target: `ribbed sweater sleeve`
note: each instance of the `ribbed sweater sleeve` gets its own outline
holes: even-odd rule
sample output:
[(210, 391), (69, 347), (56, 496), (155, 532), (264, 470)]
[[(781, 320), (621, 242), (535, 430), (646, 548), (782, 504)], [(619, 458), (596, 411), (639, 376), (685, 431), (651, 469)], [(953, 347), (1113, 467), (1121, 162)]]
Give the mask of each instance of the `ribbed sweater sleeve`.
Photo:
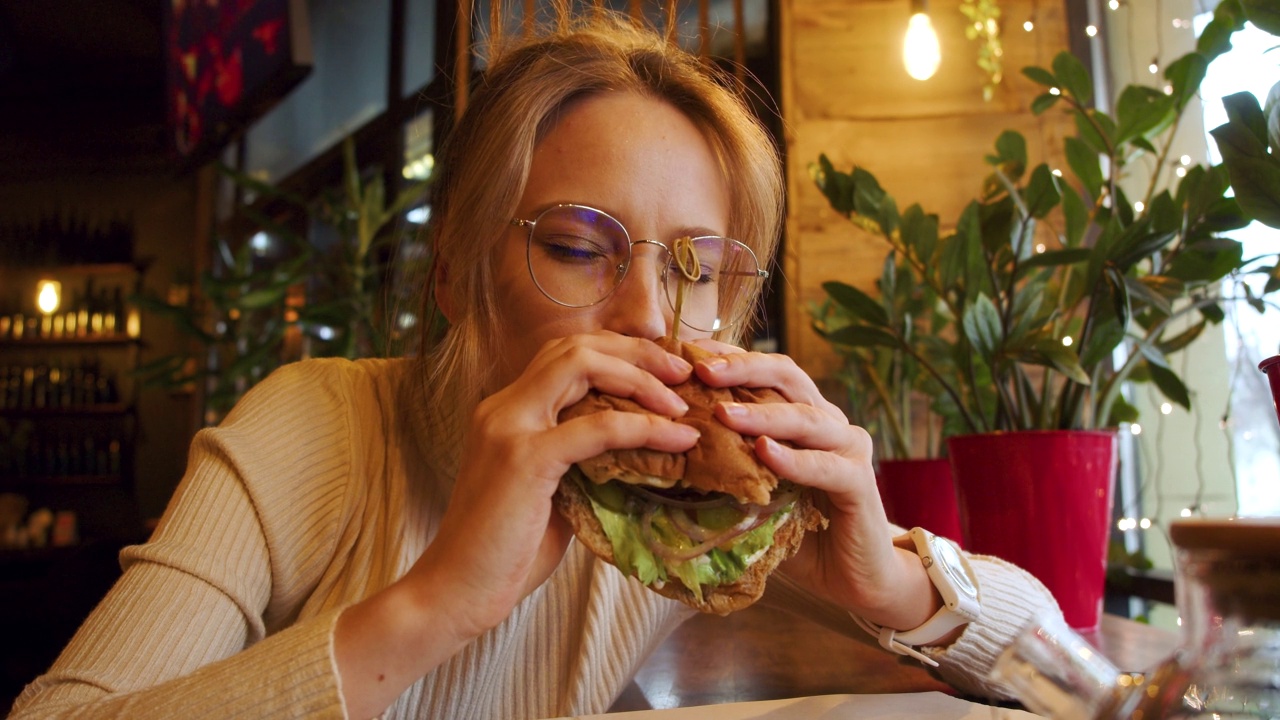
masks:
[(282, 632), (297, 619), (333, 552), (352, 466), (343, 384), (317, 392), (308, 373), (286, 368), (252, 390), (219, 428), (201, 431), (193, 443), (187, 471), (151, 540), (121, 553), (124, 574), (82, 626), (47, 674), (32, 682), (15, 703), (13, 717), (340, 717), (343, 711), (329, 645), (338, 607), (311, 609), (309, 618)]
[[(987, 698), (1011, 698), (1011, 690), (989, 680), (988, 676), (1002, 650), (1011, 644), (1019, 631), (1034, 618), (1041, 615), (1062, 616), (1057, 603), (1044, 585), (1027, 571), (996, 557), (965, 553), (977, 577), (982, 613), (979, 620), (967, 625), (957, 640), (947, 646), (918, 648), (939, 663), (939, 667), (931, 670), (949, 684), (965, 694)], [(764, 599), (770, 605), (798, 613), (857, 640), (878, 647), (877, 641), (860, 628), (842, 608), (818, 599), (801, 588), (782, 572), (770, 579)], [(887, 658), (902, 662), (918, 662), (904, 656), (885, 653)]]

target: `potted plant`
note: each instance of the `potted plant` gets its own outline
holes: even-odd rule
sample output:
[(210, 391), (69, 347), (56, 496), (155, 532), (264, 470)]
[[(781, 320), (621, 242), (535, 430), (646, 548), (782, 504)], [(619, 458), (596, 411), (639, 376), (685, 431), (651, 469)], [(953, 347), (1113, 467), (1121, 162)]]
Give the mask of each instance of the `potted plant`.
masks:
[(1194, 166), (1172, 187), (1154, 176), (1140, 195), (1129, 196), (1122, 184), (1143, 155), (1166, 159), (1178, 121), (1198, 89), (1208, 63), (1228, 46), (1221, 41), (1244, 24), (1239, 0), (1224, 1), (1197, 48), (1165, 69), (1171, 93), (1135, 84), (1121, 89), (1110, 115), (1091, 107), (1092, 84), (1086, 69), (1069, 53), (1058, 54), (1050, 68), (1026, 67), (1023, 74), (1046, 88), (1031, 106), (1036, 114), (1061, 109), (1073, 115), (1078, 132), (1063, 143), (1067, 167), (1058, 171), (1043, 163), (1029, 169), (1025, 139), (1013, 130), (999, 134), (979, 198), (969, 204), (946, 235), (938, 234), (939, 220), (915, 204), (903, 210), (866, 169), (838, 172), (824, 155), (813, 168), (814, 178), (835, 210), (887, 240), (895, 257), (929, 293), (940, 330), (923, 337), (889, 321), (870, 296), (845, 287), (830, 297), (848, 313), (848, 323), (826, 337), (848, 348), (885, 348), (912, 358), (935, 384), (934, 409), (943, 419), (960, 504), (962, 531), (969, 549), (1000, 555), (1034, 572), (1055, 594), (1074, 628), (1095, 628), (1099, 617), (1115, 467), (1115, 426), (1137, 418), (1121, 391), (1127, 381), (1152, 382), (1171, 401), (1189, 409), (1190, 393), (1167, 360), (1224, 317), (1221, 304), (1240, 298), (1263, 310), (1265, 304), (1246, 289), (1225, 291), (1222, 279), (1256, 271), (1270, 274), (1274, 291), (1277, 267), (1266, 258), (1245, 259), (1240, 244), (1223, 235), (1249, 222), (1236, 199), (1229, 196), (1227, 168)]
[(873, 298), (854, 287), (838, 281), (824, 283), (827, 299), (809, 306), (813, 330), (829, 342), (843, 363), (835, 378), (846, 388), (845, 414), (875, 437), (877, 479), (883, 504), (890, 520), (904, 527), (922, 526), (963, 544), (958, 511), (949, 461), (943, 455), (941, 417), (930, 408), (939, 386), (912, 353), (884, 344), (861, 345), (857, 340), (864, 326), (858, 315), (869, 314), (879, 322), (896, 327), (905, 345), (924, 346), (936, 339), (948, 324), (944, 316), (933, 311), (937, 301), (931, 287), (918, 281), (917, 274), (892, 250), (884, 260), (882, 273), (876, 283), (877, 298)]
[[(229, 168), (219, 170), (255, 200), (238, 208), (252, 226), (246, 237), (261, 232), (274, 238), (278, 250), (265, 253), (250, 240), (234, 244), (221, 236), (216, 242), (215, 272), (205, 272), (193, 297), (166, 298), (144, 295), (134, 298), (140, 307), (168, 319), (199, 346), (198, 352), (160, 356), (137, 370), (146, 383), (174, 390), (205, 382), (206, 423), (217, 423), (245, 392), (279, 365), (301, 356), (355, 358), (399, 354), (404, 341), (392, 313), (397, 305), (388, 257), (402, 248), (405, 212), (425, 199), (429, 181), (414, 181), (389, 198), (381, 175), (362, 178), (352, 139), (343, 140), (342, 185), (312, 203)], [(256, 200), (270, 200), (288, 208), (293, 224), (259, 210)], [(425, 255), (416, 260), (426, 265)]]

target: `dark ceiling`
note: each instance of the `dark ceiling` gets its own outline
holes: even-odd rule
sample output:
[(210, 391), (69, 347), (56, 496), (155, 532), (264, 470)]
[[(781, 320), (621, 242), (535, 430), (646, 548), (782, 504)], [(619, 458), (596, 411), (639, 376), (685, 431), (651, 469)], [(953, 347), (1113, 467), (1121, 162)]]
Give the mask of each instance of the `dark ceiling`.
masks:
[(0, 0), (0, 181), (164, 172), (168, 169), (162, 31), (163, 0)]

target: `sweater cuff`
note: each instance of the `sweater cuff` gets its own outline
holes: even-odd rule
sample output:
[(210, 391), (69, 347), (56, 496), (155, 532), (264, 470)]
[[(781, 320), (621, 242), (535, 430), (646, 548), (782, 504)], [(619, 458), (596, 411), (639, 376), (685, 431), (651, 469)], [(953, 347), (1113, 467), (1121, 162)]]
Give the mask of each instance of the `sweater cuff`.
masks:
[(941, 667), (936, 671), (950, 684), (964, 692), (985, 697), (1012, 698), (1011, 689), (989, 680), (988, 676), (1003, 650), (1012, 644), (1021, 629), (1042, 613), (1060, 616), (1060, 611), (1048, 590), (1031, 574), (1003, 560), (990, 556), (971, 555), (969, 559), (978, 577), (980, 591), (984, 597), (1001, 598), (1020, 598), (1020, 602), (982, 602), (982, 616), (976, 621), (968, 624), (960, 636), (948, 646), (920, 648), (923, 652), (938, 661)]

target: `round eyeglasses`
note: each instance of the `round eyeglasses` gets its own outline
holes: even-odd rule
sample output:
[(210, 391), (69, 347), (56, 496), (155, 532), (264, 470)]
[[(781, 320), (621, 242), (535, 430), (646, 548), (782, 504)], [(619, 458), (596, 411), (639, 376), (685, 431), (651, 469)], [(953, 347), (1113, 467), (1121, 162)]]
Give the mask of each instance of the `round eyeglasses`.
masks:
[(688, 281), (665, 244), (654, 240), (633, 240), (621, 222), (603, 211), (577, 204), (557, 204), (544, 210), (532, 220), (512, 219), (511, 224), (528, 230), (527, 261), (533, 282), (547, 298), (563, 306), (576, 308), (592, 306), (611, 296), (626, 275), (632, 261), (632, 247), (637, 244), (653, 244), (663, 249), (663, 290), (674, 313), (677, 309), (677, 295), (683, 295), (683, 304), (678, 313), (682, 324), (699, 331), (712, 332), (723, 330), (745, 319), (768, 271), (760, 269), (754, 251), (739, 241), (716, 236), (703, 236), (686, 239), (698, 261), (696, 280)]

